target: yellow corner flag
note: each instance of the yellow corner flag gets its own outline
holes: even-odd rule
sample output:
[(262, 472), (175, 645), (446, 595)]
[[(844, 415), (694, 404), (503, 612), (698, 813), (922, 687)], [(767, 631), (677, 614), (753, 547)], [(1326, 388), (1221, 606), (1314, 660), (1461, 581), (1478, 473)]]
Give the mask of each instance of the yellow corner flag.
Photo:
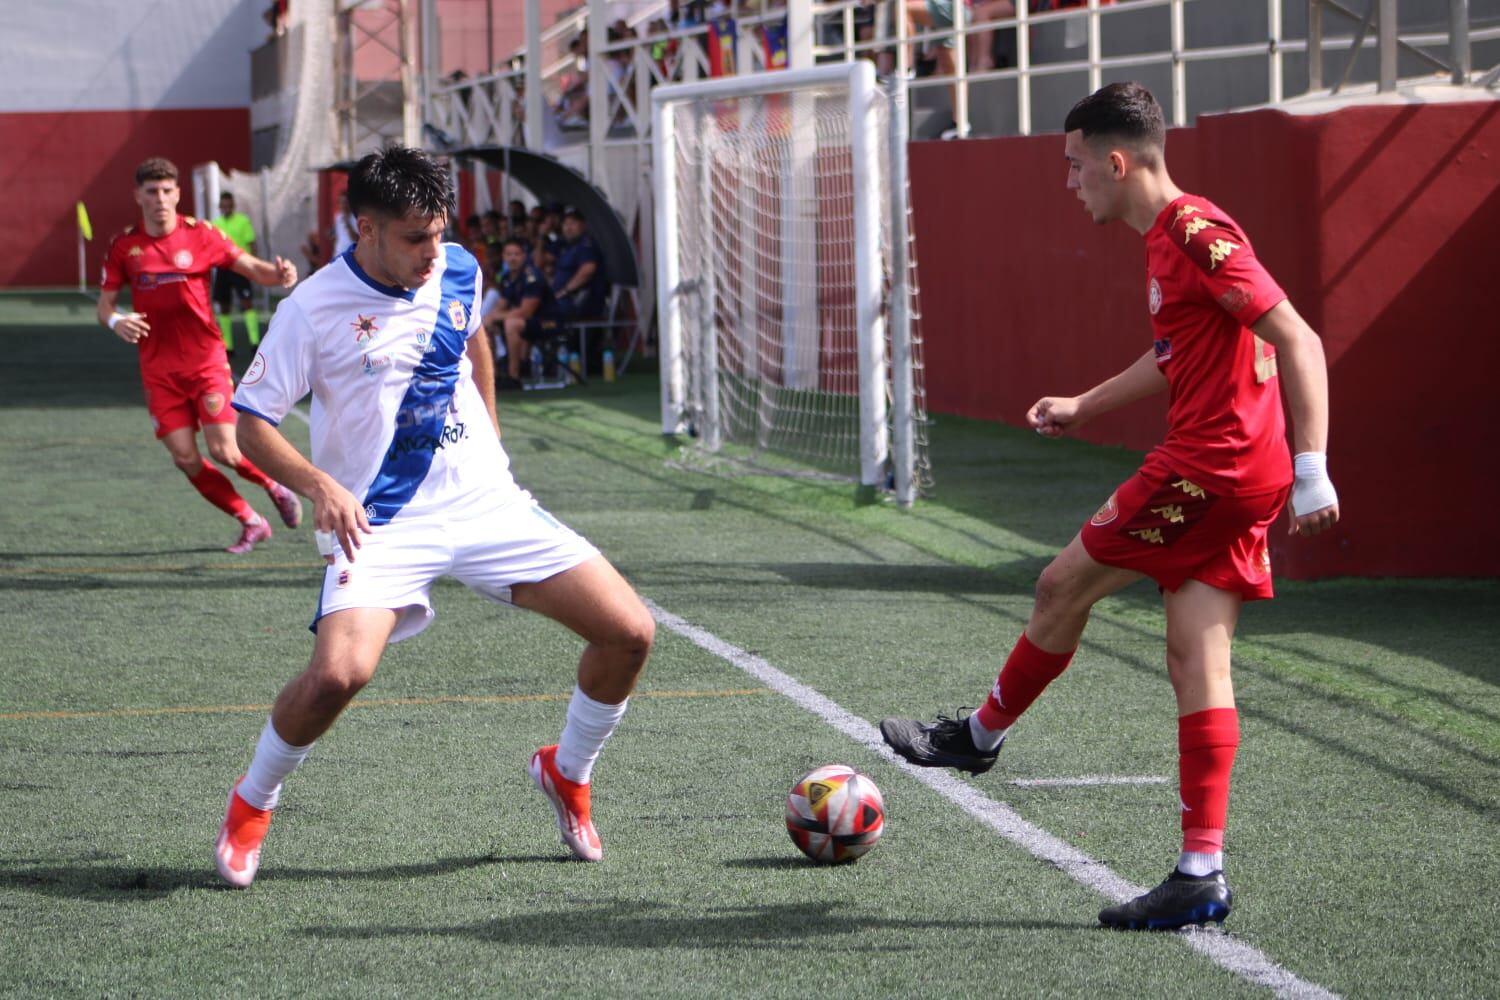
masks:
[(84, 204), (81, 200), (76, 203), (76, 211), (78, 228), (86, 240), (92, 240), (92, 231), (89, 217)]

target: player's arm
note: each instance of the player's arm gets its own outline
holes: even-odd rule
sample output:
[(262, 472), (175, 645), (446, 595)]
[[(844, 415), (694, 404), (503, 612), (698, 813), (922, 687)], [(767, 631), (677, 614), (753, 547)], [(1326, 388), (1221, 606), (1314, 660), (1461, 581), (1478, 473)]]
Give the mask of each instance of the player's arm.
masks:
[(294, 263), (279, 256), (275, 257), (273, 261), (266, 261), (247, 253), (242, 253), (234, 260), (231, 269), (258, 284), (271, 286), (290, 287), (298, 280), (297, 270)]
[(500, 425), (496, 408), (494, 362), (489, 340), (482, 326), (467, 339), (467, 353), (473, 367), (473, 378), (485, 405), (497, 435), (500, 436)]
[[(358, 535), (371, 532), (367, 516), (362, 504), (332, 477), (308, 461), (282, 434), (277, 427), (261, 416), (241, 409), (237, 417), (236, 436), (241, 452), (274, 479), (312, 501), (314, 508), (314, 526), (317, 532), (333, 536), (351, 562), (355, 560), (355, 551), (362, 546)], [(331, 565), (333, 559), (331, 547), (325, 550), (320, 539), (320, 551)]]
[(96, 308), (96, 315), (100, 324), (110, 329), (125, 342), (133, 344), (149, 334), (149, 325), (144, 314), (136, 312), (122, 313), (115, 311), (120, 289), (102, 289)]
[(1088, 420), (1132, 402), (1157, 394), (1167, 388), (1168, 382), (1157, 366), (1154, 349), (1147, 351), (1125, 370), (1076, 397), (1042, 397), (1027, 413), (1028, 423), (1044, 436), (1056, 437), (1079, 427)]
[(1251, 326), (1255, 334), (1275, 347), (1277, 368), (1291, 416), (1296, 475), (1291, 503), (1293, 510), (1292, 532), (1310, 535), (1334, 526), (1340, 516), (1337, 496), (1326, 472), (1326, 454), (1328, 430), (1328, 395), (1326, 361), (1320, 338), (1302, 318), (1288, 300), (1282, 299)]

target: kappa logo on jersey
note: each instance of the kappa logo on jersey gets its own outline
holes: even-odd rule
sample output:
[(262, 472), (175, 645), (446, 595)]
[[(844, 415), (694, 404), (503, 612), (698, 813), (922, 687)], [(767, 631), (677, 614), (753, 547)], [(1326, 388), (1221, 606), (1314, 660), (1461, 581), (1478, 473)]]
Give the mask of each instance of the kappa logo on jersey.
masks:
[(191, 252), (186, 249), (180, 249), (174, 254), (173, 259), (174, 266), (184, 270), (191, 266), (193, 262), (193, 256)]
[(247, 370), (241, 382), (242, 385), (253, 385), (259, 382), (264, 377), (266, 370), (266, 363), (262, 354), (257, 353), (251, 364)]
[(357, 343), (373, 338), (374, 334), (378, 331), (378, 327), (373, 316), (358, 315), (355, 321), (349, 325), (356, 331), (356, 339)]
[(222, 394), (216, 393), (209, 393), (204, 395), (203, 400), (205, 410), (209, 416), (217, 416), (222, 410), (225, 402), (225, 398)]
[(1193, 236), (1212, 225), (1211, 221), (1205, 217), (1199, 217), (1188, 221), (1184, 228), (1184, 238), (1183, 242), (1187, 243)]
[(466, 328), (466, 324), (467, 314), (464, 305), (460, 302), (456, 300), (449, 303), (448, 310), (449, 318), (455, 330), (463, 332)]
[(1236, 250), (1241, 248), (1241, 244), (1235, 243), (1227, 239), (1219, 238), (1208, 245), (1208, 253), (1210, 260), (1210, 270), (1215, 268), (1232, 254)]
[(143, 255), (144, 251), (142, 247), (137, 245), (131, 247), (128, 252), (128, 256), (133, 257), (138, 257)]
[(1095, 526), (1104, 526), (1115, 520), (1118, 515), (1117, 503), (1115, 494), (1111, 494), (1104, 504), (1098, 509), (1091, 519), (1090, 523)]
[(1172, 225), (1176, 225), (1180, 221), (1187, 215), (1204, 212), (1200, 207), (1190, 204), (1183, 204), (1176, 212), (1172, 221)]
[(1156, 315), (1162, 306), (1163, 302), (1163, 294), (1160, 286), (1156, 278), (1152, 277), (1149, 282), (1148, 291), (1148, 305), (1149, 311), (1152, 315)]

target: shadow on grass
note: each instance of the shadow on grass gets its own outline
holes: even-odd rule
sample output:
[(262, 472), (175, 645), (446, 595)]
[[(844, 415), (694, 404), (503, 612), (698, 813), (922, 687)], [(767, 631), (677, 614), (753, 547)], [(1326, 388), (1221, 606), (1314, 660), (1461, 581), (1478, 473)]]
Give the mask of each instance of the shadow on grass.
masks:
[[(103, 902), (133, 903), (157, 900), (182, 890), (228, 890), (213, 870), (207, 856), (202, 867), (184, 868), (87, 864), (57, 864), (29, 866), (0, 865), (0, 889), (15, 889), (51, 896)], [(575, 864), (568, 855), (551, 855), (502, 856), (492, 855), (444, 858), (429, 862), (362, 869), (266, 867), (259, 875), (257, 884), (308, 881), (397, 881), (435, 877), (466, 870), (508, 864)]]
[[(1093, 933), (1094, 923), (1041, 920), (1001, 920), (966, 917), (952, 920), (900, 919), (843, 910), (842, 904), (834, 901), (718, 907), (705, 911), (636, 900), (558, 910), (530, 912), (470, 924), (430, 926), (309, 927), (303, 932), (312, 937), (337, 940), (375, 940), (392, 937), (456, 936), (495, 944), (569, 949), (609, 947), (632, 948), (666, 947), (797, 950), (823, 947), (823, 939), (891, 930), (901, 934), (926, 930), (967, 935), (1005, 929)], [(891, 941), (869, 945), (884, 953), (893, 949)], [(896, 947), (916, 949), (922, 946), (913, 943)]]

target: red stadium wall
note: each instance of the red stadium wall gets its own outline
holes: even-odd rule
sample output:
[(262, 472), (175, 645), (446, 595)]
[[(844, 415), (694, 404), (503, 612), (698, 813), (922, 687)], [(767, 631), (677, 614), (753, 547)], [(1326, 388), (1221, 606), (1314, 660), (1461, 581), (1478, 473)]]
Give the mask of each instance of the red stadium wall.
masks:
[[(1500, 482), (1491, 423), (1494, 373), (1500, 369), (1500, 311), (1496, 302), (1494, 233), (1500, 230), (1500, 103), (1355, 107), (1314, 117), (1261, 111), (1204, 118), (1196, 128), (1171, 131), (1167, 156), (1178, 185), (1217, 201), (1245, 227), (1259, 256), (1321, 336), (1329, 359), (1332, 408), (1330, 467), (1344, 507), (1342, 523), (1329, 535), (1289, 542), (1277, 531), (1272, 551), (1280, 576), (1304, 579), (1336, 575), (1500, 575), (1500, 520), (1493, 515)], [(950, 143), (913, 143), (911, 172), (930, 409), (1018, 424), (1040, 395), (1078, 392), (1123, 368), (1150, 346), (1142, 240), (1124, 225), (1095, 226), (1069, 191), (1059, 135)], [(1084, 429), (1088, 440), (1145, 450), (1164, 430), (1165, 397), (1132, 405)]]
[(89, 283), (95, 284), (108, 238), (139, 216), (131, 196), (135, 166), (152, 155), (169, 157), (184, 174), (182, 211), (199, 215), (202, 207), (190, 205), (190, 171), (197, 164), (215, 160), (224, 168), (248, 170), (250, 157), (249, 108), (243, 107), (213, 109), (0, 113), (0, 185), (20, 198), (12, 235), (0, 248), (0, 287), (76, 285), (78, 279), (75, 202), (85, 201), (95, 234), (87, 250)]

